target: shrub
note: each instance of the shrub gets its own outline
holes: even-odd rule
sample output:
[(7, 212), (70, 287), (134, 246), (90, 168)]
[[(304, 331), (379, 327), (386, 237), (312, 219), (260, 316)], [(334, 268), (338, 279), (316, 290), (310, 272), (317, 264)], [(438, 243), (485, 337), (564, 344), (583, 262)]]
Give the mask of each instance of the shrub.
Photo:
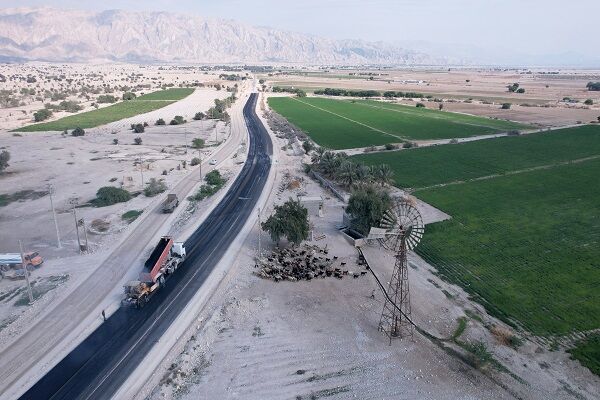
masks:
[(225, 179), (223, 178), (218, 170), (214, 170), (208, 173), (207, 173), (204, 179), (210, 185), (216, 186), (220, 186), (224, 184), (225, 183)]
[(123, 95), (123, 100), (132, 100), (136, 98), (136, 95), (134, 93), (130, 92), (125, 92)]
[(144, 190), (144, 195), (147, 197), (153, 197), (157, 195), (166, 191), (167, 187), (163, 180), (158, 180), (155, 178), (151, 178), (147, 184), (145, 189)]
[(192, 159), (190, 163), (191, 166), (195, 166), (200, 164), (201, 160), (199, 159), (201, 158), (196, 157), (192, 158)]
[(113, 140), (113, 144), (116, 145), (118, 145), (119, 141), (117, 138), (114, 138)]
[(412, 142), (404, 142), (402, 146), (402, 148), (407, 149), (415, 147), (417, 147), (416, 143)]
[(178, 125), (183, 124), (186, 122), (188, 122), (182, 117), (184, 116), (177, 115), (170, 121), (170, 125)]
[(197, 149), (203, 148), (205, 146), (205, 142), (203, 139), (199, 138), (196, 138), (192, 140), (192, 147), (196, 148)]
[(206, 117), (205, 113), (201, 112), (199, 112), (195, 114), (193, 118), (195, 120), (202, 120), (206, 118)]
[(117, 203), (126, 202), (131, 199), (131, 194), (127, 191), (123, 189), (111, 186), (106, 186), (99, 188), (96, 195), (96, 199), (92, 202), (98, 207), (109, 206)]
[(501, 107), (501, 109), (510, 109), (511, 107), (511, 103), (503, 103)]
[(524, 88), (520, 88), (516, 90), (516, 93), (523, 94), (521, 93), (525, 93), (525, 89)]
[(97, 99), (97, 103), (113, 103), (117, 102), (118, 99), (114, 96), (110, 95), (99, 95)]
[(425, 106), (426, 105), (420, 102), (419, 101), (416, 105), (417, 108), (424, 108)]
[(36, 122), (40, 122), (45, 120), (52, 116), (52, 111), (44, 108), (44, 109), (39, 110), (33, 114), (34, 120)]
[(121, 218), (128, 223), (132, 222), (140, 216), (143, 212), (143, 210), (130, 210), (122, 214)]
[(136, 137), (134, 140), (134, 144), (137, 145), (141, 145), (142, 143), (142, 138), (140, 137)]
[(79, 136), (83, 136), (85, 135), (85, 131), (80, 127), (76, 127), (71, 133), (71, 135), (76, 137)]
[(133, 131), (136, 133), (143, 133), (145, 130), (144, 125), (139, 123), (133, 126)]
[(586, 99), (584, 103), (586, 105), (593, 105), (594, 103), (592, 99)]
[(160, 118), (156, 121), (155, 125), (159, 126), (164, 125), (166, 125), (166, 121), (165, 123), (164, 119)]
[(386, 146), (384, 146), (386, 150), (394, 150), (398, 148), (398, 146), (390, 143), (386, 144), (384, 145)]

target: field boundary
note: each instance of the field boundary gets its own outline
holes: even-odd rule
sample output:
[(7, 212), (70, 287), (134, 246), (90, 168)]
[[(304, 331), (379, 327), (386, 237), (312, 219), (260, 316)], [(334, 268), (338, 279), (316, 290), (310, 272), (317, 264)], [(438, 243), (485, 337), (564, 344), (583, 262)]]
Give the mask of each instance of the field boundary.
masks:
[(466, 180), (459, 180), (418, 188), (413, 188), (411, 192), (419, 192), (417, 191), (432, 189), (462, 184), (479, 181), (487, 180), (505, 176), (516, 175), (533, 171), (549, 169), (562, 166), (580, 163), (593, 160), (600, 158), (600, 155), (595, 155), (582, 158), (558, 162), (557, 163), (541, 165), (518, 170), (514, 170), (503, 173), (493, 174), (474, 178)]
[(377, 132), (397, 138), (403, 141), (408, 140), (408, 138), (396, 135), (382, 130), (368, 125), (352, 119), (322, 108), (300, 100), (298, 98), (290, 97), (292, 99), (301, 103), (319, 110), (349, 121), (354, 123), (360, 125)]

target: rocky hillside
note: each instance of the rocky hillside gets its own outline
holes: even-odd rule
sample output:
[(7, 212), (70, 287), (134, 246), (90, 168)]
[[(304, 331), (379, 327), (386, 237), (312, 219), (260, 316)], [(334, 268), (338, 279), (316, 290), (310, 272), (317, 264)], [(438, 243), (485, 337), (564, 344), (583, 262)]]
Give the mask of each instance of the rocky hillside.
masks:
[(384, 43), (376, 43), (353, 40), (333, 40), (307, 35), (265, 28), (253, 27), (230, 20), (207, 19), (199, 16), (157, 12), (135, 12), (115, 10), (99, 12), (44, 8), (26, 9), (0, 9), (0, 61), (13, 61), (36, 60), (60, 62), (118, 61), (145, 62), (248, 63), (254, 62), (335, 64), (394, 64), (403, 65), (426, 64), (442, 64), (444, 60)]

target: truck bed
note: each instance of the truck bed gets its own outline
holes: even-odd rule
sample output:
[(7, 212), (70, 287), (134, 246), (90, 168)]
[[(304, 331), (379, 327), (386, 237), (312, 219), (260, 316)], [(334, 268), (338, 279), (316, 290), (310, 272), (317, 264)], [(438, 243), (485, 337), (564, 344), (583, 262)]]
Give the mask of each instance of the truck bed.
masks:
[(144, 265), (146, 272), (151, 273), (154, 268), (164, 254), (165, 250), (169, 250), (167, 247), (172, 243), (172, 239), (168, 237), (162, 237), (150, 256), (146, 261)]

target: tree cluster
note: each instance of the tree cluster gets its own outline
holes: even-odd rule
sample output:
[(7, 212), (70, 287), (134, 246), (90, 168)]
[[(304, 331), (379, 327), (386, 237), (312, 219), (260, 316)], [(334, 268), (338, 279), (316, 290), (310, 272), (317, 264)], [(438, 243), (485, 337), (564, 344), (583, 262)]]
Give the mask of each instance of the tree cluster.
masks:
[(310, 167), (316, 170), (326, 177), (350, 188), (364, 184), (377, 184), (381, 186), (392, 183), (393, 179), (393, 172), (387, 164), (383, 164), (370, 166), (352, 161), (346, 153), (336, 153), (320, 148), (314, 151), (311, 158), (313, 163)]
[(416, 92), (412, 92), (392, 91), (387, 91), (382, 95), (386, 98), (422, 98), (426, 97), (424, 94)]
[(326, 88), (321, 90), (315, 90), (313, 94), (320, 95), (336, 96), (351, 97), (381, 97), (381, 92), (374, 90), (358, 90), (344, 89), (330, 88)]
[(588, 82), (586, 86), (586, 88), (590, 91), (600, 91), (600, 82)]

